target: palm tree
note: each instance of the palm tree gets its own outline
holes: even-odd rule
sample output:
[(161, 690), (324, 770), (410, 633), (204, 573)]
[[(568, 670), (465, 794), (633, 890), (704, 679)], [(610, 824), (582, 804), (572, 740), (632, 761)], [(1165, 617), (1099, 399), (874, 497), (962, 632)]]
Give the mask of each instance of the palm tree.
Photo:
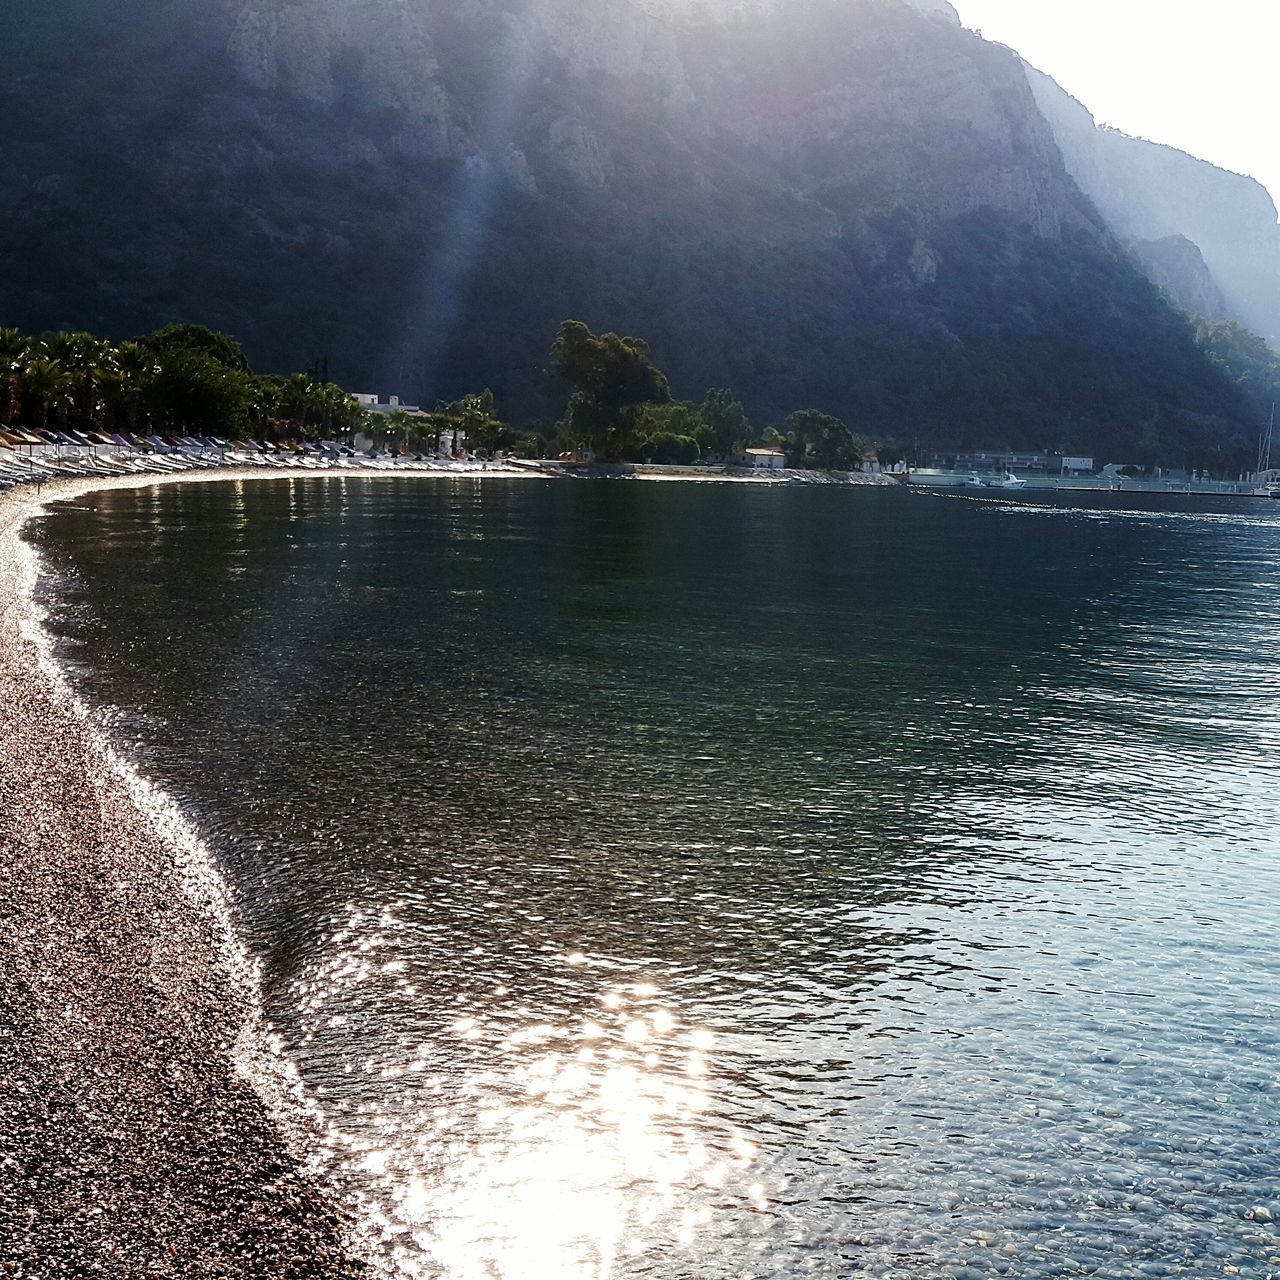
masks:
[(25, 364), (30, 354), (30, 340), (16, 328), (0, 328), (0, 404), (2, 408), (4, 425), (11, 425), (17, 404), (16, 374), (21, 366)]
[(360, 407), (357, 401), (335, 383), (327, 383), (317, 389), (317, 403), (321, 416), (322, 433), (326, 439), (336, 433), (351, 430), (358, 424), (360, 417)]
[(285, 379), (281, 391), (281, 407), (290, 418), (301, 423), (304, 435), (309, 416), (315, 411), (317, 386), (310, 376), (304, 373), (297, 373)]
[(399, 448), (395, 444), (397, 435), (402, 437), (405, 450), (410, 448), (410, 434), (413, 423), (411, 415), (403, 409), (394, 409), (383, 416), (383, 424), (394, 447)]
[(61, 411), (69, 399), (74, 385), (73, 380), (58, 362), (45, 358), (37, 358), (25, 364), (19, 375), (19, 388), (24, 401), (31, 402), (38, 406), (38, 417), (41, 430), (47, 430), (50, 411)]
[(116, 389), (124, 406), (128, 430), (131, 434), (136, 431), (140, 403), (157, 368), (157, 361), (154, 351), (144, 343), (129, 341), (120, 344), (114, 351), (114, 364), (118, 379)]
[(285, 380), (277, 375), (253, 376), (249, 383), (249, 394), (245, 409), (244, 424), (260, 435), (266, 437), (284, 412)]
[(483, 448), (491, 450), (504, 428), (496, 416), (494, 396), (490, 390), (479, 393), (472, 393), (449, 405), (437, 405), (437, 414), (442, 414), (450, 421), (452, 433), (452, 452), (457, 453), (463, 440), (470, 449)]
[(73, 381), (74, 387), (70, 401), (82, 423), (92, 425), (98, 416), (98, 384), (113, 362), (114, 353), (109, 343), (86, 332), (60, 332), (44, 335), (40, 344), (46, 357), (60, 365)]

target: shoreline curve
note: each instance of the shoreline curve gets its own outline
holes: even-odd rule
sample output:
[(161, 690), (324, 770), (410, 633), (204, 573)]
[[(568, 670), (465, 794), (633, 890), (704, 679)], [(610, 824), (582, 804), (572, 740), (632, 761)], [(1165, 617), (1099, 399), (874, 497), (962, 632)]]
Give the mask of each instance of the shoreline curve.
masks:
[(371, 1275), (352, 1210), (307, 1152), (320, 1143), (281, 1059), (273, 1052), (257, 998), (256, 974), (233, 926), (224, 883), (178, 809), (116, 754), (60, 671), (34, 599), (39, 557), (22, 530), (51, 504), (102, 490), (238, 480), (370, 476), (368, 471), (294, 472), (239, 468), (170, 475), (61, 480), (0, 495), (0, 1011), (0, 1270), (18, 1280), (52, 1280), (98, 1272), (116, 1278), (171, 1276), (194, 1280), (353, 1280)]
[(343, 468), (311, 470), (240, 466), (199, 471), (58, 479), (0, 493), (0, 1026), (0, 1273), (18, 1280), (54, 1280), (99, 1271), (118, 1280), (166, 1275), (191, 1280), (357, 1280), (375, 1274), (374, 1249), (361, 1243), (357, 1196), (349, 1198), (323, 1175), (323, 1124), (308, 1111), (288, 1064), (272, 1048), (259, 1002), (256, 972), (235, 931), (225, 883), (177, 806), (118, 756), (60, 670), (33, 594), (39, 575), (38, 553), (21, 535), (50, 505), (109, 490), (226, 482), (352, 479), (557, 479), (547, 472), (502, 468), (474, 471)]

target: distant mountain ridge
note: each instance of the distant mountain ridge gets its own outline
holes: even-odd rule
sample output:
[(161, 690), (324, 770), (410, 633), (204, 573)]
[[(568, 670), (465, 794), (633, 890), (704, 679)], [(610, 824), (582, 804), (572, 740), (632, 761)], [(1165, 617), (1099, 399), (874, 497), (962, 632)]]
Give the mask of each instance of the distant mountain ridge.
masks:
[[(1116, 130), (1099, 127), (1089, 110), (1049, 77), (1027, 65), (1028, 81), (1063, 153), (1067, 168), (1119, 236), (1149, 247), (1181, 238), (1197, 247), (1228, 314), (1280, 347), (1280, 217), (1270, 193), (1257, 180), (1230, 172), (1169, 146), (1134, 138)], [(1213, 305), (1217, 298), (1204, 298), (1199, 266), (1192, 255), (1181, 255), (1187, 274), (1178, 273), (1166, 252), (1158, 255), (1172, 273), (1159, 281), (1178, 295)], [(1152, 249), (1139, 249), (1139, 256), (1148, 261)]]
[(942, 0), (815, 0), (811, 3), (665, 7), (657, 0), (121, 0), (106, 7), (51, 0), (22, 24), (0, 105), (14, 129), (0, 201), (0, 323), (94, 328), (117, 335), (187, 318), (239, 334), (259, 367), (293, 367), (323, 354), (347, 386), (431, 401), (490, 385), (512, 417), (549, 417), (564, 401), (544, 372), (549, 339), (565, 317), (646, 337), (680, 395), (728, 384), (766, 421), (803, 405), (838, 413), (869, 434), (930, 442), (1027, 445), (1114, 454), (1152, 445), (1229, 448), (1253, 434), (1254, 405), (1196, 346), (1190, 325), (1152, 286), (1069, 167), (1017, 55), (964, 30)]

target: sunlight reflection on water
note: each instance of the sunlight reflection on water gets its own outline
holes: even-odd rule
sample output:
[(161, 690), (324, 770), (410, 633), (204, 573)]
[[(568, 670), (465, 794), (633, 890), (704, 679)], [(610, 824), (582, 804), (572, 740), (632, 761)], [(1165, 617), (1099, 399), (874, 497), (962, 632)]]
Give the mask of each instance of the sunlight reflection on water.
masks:
[[(493, 988), (492, 1004), (441, 1027), (441, 1041), (423, 1043), (409, 1060), (370, 1056), (362, 1071), (383, 1081), (376, 1102), (360, 1101), (350, 1129), (341, 1108), (331, 1111), (335, 1142), (369, 1179), (370, 1212), (400, 1271), (414, 1277), (445, 1272), (458, 1280), (606, 1280), (618, 1260), (668, 1248), (690, 1248), (716, 1214), (766, 1210), (766, 1191), (754, 1172), (757, 1147), (740, 1131), (709, 1115), (709, 1091), (715, 1087), (715, 1036), (708, 1029), (687, 1024), (656, 984), (605, 982), (589, 1007), (567, 1022), (512, 1022), (492, 1015), (512, 994), (508, 987)], [(306, 1041), (347, 1024), (355, 988), (388, 980), (405, 999), (417, 996), (406, 961), (394, 959), (395, 910), (375, 918), (357, 909), (331, 938), (332, 950), (295, 988), (307, 1021)], [(588, 973), (609, 968), (578, 951), (559, 957), (564, 969)], [(489, 1063), (457, 1081), (455, 1068), (460, 1045), (471, 1063)]]

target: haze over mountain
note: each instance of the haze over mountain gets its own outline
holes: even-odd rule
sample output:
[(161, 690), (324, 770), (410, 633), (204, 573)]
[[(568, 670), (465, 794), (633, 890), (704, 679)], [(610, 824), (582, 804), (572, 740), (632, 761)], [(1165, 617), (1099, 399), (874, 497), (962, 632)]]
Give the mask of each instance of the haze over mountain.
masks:
[[(1217, 309), (1258, 331), (1274, 345), (1280, 344), (1280, 221), (1273, 199), (1262, 184), (1249, 177), (1231, 173), (1170, 147), (1131, 137), (1117, 130), (1098, 127), (1088, 110), (1051, 79), (1028, 66), (1028, 75), (1036, 100), (1054, 132), (1069, 171), (1119, 235), (1135, 242), (1142, 259), (1158, 258), (1154, 273), (1188, 308), (1210, 314)], [(1215, 292), (1206, 292), (1205, 267)], [(1198, 254), (1187, 252), (1185, 246), (1194, 246)]]
[[(553, 415), (563, 399), (544, 374), (550, 337), (565, 317), (647, 337), (679, 395), (727, 384), (763, 419), (803, 406), (832, 410), (873, 435), (963, 444), (1020, 444), (1099, 452), (1237, 448), (1255, 436), (1260, 394), (1198, 348), (1192, 324), (1144, 276), (1139, 261), (1183, 303), (1197, 299), (1206, 312), (1266, 318), (1229, 249), (1240, 225), (1261, 225), (1248, 198), (1169, 218), (1154, 181), (1134, 195), (1120, 166), (1091, 161), (1093, 143), (1013, 53), (962, 29), (944, 0), (819, 0), (801, 5), (602, 0), (120, 0), (93, 6), (55, 0), (21, 20), (0, 102), (12, 128), (0, 208), (0, 321), (31, 327), (95, 328), (114, 336), (188, 318), (239, 334), (259, 367), (292, 366), (323, 354), (348, 387), (435, 399), (490, 385), (513, 417)], [(1183, 287), (1181, 256), (1199, 270), (1191, 250), (1160, 243), (1180, 234), (1200, 247), (1207, 266), (1198, 295)]]

